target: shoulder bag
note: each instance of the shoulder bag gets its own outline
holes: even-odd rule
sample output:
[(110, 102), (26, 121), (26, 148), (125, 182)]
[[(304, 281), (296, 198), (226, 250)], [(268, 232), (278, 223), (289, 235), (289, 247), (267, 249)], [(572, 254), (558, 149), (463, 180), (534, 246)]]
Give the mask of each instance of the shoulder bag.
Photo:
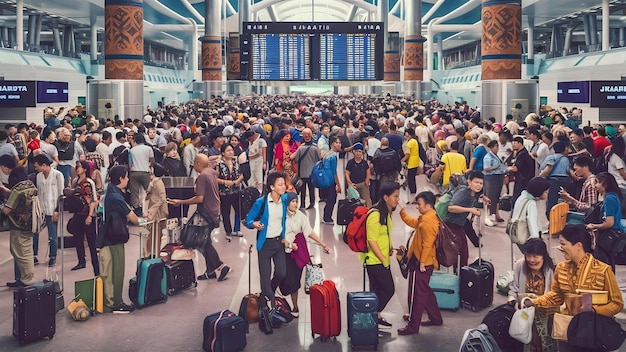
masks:
[(406, 279), (408, 278), (409, 272), (414, 270), (417, 266), (417, 258), (413, 257), (409, 259), (408, 257), (408, 253), (410, 246), (411, 240), (415, 233), (414, 230), (407, 241), (406, 245), (406, 249), (400, 253), (397, 250), (396, 258), (398, 262), (402, 276)]
[[(535, 306), (530, 306), (518, 310), (513, 314), (509, 328), (508, 332), (510, 336), (519, 341), (525, 344), (529, 344), (532, 339), (532, 328), (534, 320), (535, 312)], [(528, 297), (524, 297), (521, 302), (521, 306), (524, 307), (524, 302), (531, 299)]]
[[(197, 210), (189, 219), (187, 223), (182, 229), (180, 238), (182, 243), (185, 247), (192, 248), (202, 248), (206, 245), (207, 241), (211, 241), (211, 232), (213, 229), (213, 222), (208, 219), (204, 218)], [(202, 218), (209, 224), (205, 225), (198, 225), (194, 224), (194, 218), (199, 215), (203, 217)], [(198, 206), (202, 206), (201, 204)]]
[(527, 212), (527, 206), (530, 199), (526, 199), (522, 206), (520, 213), (516, 219), (511, 221), (507, 224), (506, 233), (510, 236), (511, 242), (522, 245), (528, 240), (530, 236), (526, 218)]

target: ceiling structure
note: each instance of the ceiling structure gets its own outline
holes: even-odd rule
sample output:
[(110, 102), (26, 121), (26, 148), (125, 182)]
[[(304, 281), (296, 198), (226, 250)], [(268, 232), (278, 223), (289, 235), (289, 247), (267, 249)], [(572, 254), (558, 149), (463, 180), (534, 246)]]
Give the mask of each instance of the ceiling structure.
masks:
[[(377, 17), (377, 3), (384, 0), (251, 0), (251, 21), (326, 21), (330, 22), (361, 21), (375, 21)], [(144, 0), (145, 35), (146, 39), (179, 49), (183, 49), (191, 34), (191, 21), (197, 24), (199, 34), (203, 33), (205, 5), (204, 0)], [(43, 31), (50, 30), (53, 26), (73, 25), (77, 31), (88, 31), (92, 18), (96, 18), (96, 24), (102, 32), (104, 24), (104, 0), (23, 0), (25, 11), (25, 22), (30, 14), (44, 14)], [(527, 17), (532, 16), (538, 31), (555, 23), (579, 20), (583, 14), (594, 13), (600, 16), (601, 0), (522, 0), (523, 27), (527, 28)], [(447, 24), (475, 24), (479, 29), (481, 14), (481, 1), (471, 0), (422, 0), (422, 11), (424, 31), (429, 22)], [(223, 0), (222, 13), (222, 34), (226, 35), (230, 32), (238, 32), (238, 20), (239, 0)], [(455, 31), (442, 33), (444, 50), (465, 45), (480, 39), (480, 30), (459, 32)], [(404, 33), (404, 8), (402, 0), (388, 0), (390, 12), (389, 21), (389, 31)], [(14, 26), (15, 0), (0, 0), (0, 26)], [(623, 12), (624, 5), (621, 0), (610, 0), (613, 14), (618, 10), (620, 16), (612, 16), (611, 26), (626, 27), (626, 17)], [(457, 16), (453, 13), (465, 5), (469, 10)], [(163, 30), (158, 25), (172, 25)], [(446, 20), (439, 20), (446, 15)]]

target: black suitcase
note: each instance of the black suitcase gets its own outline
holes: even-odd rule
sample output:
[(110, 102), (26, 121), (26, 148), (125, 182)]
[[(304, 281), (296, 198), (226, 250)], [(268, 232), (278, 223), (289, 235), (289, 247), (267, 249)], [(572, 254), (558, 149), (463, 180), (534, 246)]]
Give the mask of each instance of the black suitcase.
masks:
[(173, 261), (166, 264), (167, 282), (167, 291), (168, 295), (173, 295), (183, 290), (193, 287), (197, 287), (197, 283), (193, 261), (189, 260), (182, 260), (180, 261)]
[(203, 330), (203, 350), (209, 352), (235, 352), (243, 350), (247, 345), (246, 334), (247, 324), (244, 319), (236, 315), (232, 312), (228, 310), (214, 313), (208, 316), (204, 319)]
[[(465, 308), (475, 312), (483, 308), (491, 306), (493, 302), (494, 288), (494, 267), (492, 263), (481, 259), (481, 251), (480, 240), (482, 237), (482, 228), (479, 228), (479, 232), (478, 236), (479, 240), (479, 258), (472, 263), (460, 269), (460, 291), (461, 305)], [(480, 223), (482, 227), (482, 220)]]
[(363, 292), (349, 292), (347, 295), (347, 308), (348, 334), (352, 347), (356, 346), (373, 345), (376, 350), (379, 342), (378, 317), (378, 297), (374, 292), (365, 292), (366, 267), (364, 263), (363, 268)]
[(46, 283), (30, 286), (20, 287), (14, 290), (13, 317), (13, 334), (21, 346), (28, 343), (40, 340), (46, 337), (52, 339), (56, 331), (55, 288), (53, 283)]
[(338, 200), (337, 220), (337, 224), (344, 226), (349, 224), (353, 219), (353, 215), (354, 211), (358, 206), (363, 205), (359, 200), (346, 199)]

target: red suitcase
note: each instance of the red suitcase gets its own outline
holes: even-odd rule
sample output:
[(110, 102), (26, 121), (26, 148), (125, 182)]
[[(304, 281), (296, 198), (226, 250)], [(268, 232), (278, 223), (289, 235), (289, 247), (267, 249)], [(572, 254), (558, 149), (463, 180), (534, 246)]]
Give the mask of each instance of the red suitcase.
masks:
[(319, 334), (323, 342), (331, 337), (338, 336), (341, 332), (341, 313), (339, 297), (334, 281), (326, 280), (321, 284), (312, 285), (310, 289), (311, 313), (311, 317), (312, 337), (314, 338), (315, 334)]

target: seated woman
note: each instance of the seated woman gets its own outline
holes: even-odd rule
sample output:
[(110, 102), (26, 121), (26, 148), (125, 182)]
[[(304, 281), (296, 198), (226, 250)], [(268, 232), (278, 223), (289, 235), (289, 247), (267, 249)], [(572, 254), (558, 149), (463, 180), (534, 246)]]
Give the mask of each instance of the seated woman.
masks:
[[(527, 296), (533, 298), (542, 295), (550, 290), (554, 276), (554, 271), (555, 265), (547, 250), (547, 246), (543, 240), (539, 238), (530, 238), (523, 246), (524, 257), (515, 262), (514, 267), (514, 278), (509, 287), (508, 301), (511, 305)], [(546, 309), (540, 308), (536, 310), (534, 323), (533, 336), (531, 343), (524, 346), (524, 351), (528, 352), (532, 351), (557, 352), (556, 342), (549, 335), (547, 326), (549, 315), (554, 313), (555, 309)]]
[(602, 172), (597, 175), (597, 179), (596, 188), (604, 200), (602, 207), (602, 223), (591, 223), (587, 225), (587, 229), (592, 230), (599, 230), (596, 235), (596, 247), (593, 253), (597, 259), (609, 264), (615, 273), (615, 257), (617, 253), (611, 251), (607, 251), (608, 248), (602, 248), (601, 239), (601, 237), (607, 235), (607, 231), (612, 230), (616, 230), (625, 231), (621, 224), (622, 216), (621, 211), (622, 195), (614, 176), (606, 172)]
[[(550, 291), (531, 301), (537, 308), (558, 307), (564, 303), (566, 294), (576, 294), (576, 289), (599, 290), (608, 291), (608, 300), (606, 304), (595, 304), (591, 306), (595, 313), (609, 317), (613, 317), (622, 310), (624, 304), (622, 295), (613, 272), (608, 265), (595, 258), (591, 253), (591, 238), (583, 225), (566, 225), (560, 233), (559, 244), (559, 249), (563, 254), (565, 260), (556, 266), (554, 278)], [(565, 343), (559, 342), (559, 352), (570, 351)]]

